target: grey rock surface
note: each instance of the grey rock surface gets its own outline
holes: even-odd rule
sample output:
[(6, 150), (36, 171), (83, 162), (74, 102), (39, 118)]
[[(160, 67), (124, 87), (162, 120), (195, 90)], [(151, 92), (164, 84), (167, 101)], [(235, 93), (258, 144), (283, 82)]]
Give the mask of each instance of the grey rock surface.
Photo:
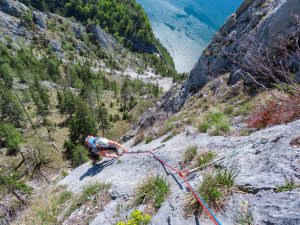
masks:
[[(194, 144), (200, 149), (210, 150), (216, 152), (218, 157), (229, 155), (236, 151), (237, 153), (221, 162), (220, 166), (236, 166), (240, 171), (236, 180), (236, 185), (247, 192), (237, 192), (232, 195), (225, 206), (222, 213), (216, 213), (221, 223), (231, 225), (239, 214), (242, 202), (248, 202), (250, 211), (254, 219), (254, 225), (274, 224), (281, 225), (289, 224), (295, 225), (300, 223), (300, 188), (279, 193), (275, 191), (277, 186), (285, 184), (286, 178), (293, 179), (296, 183), (300, 183), (300, 149), (290, 145), (291, 140), (300, 136), (300, 120), (286, 125), (279, 125), (262, 130), (245, 137), (226, 137), (218, 136), (212, 137), (205, 134), (198, 134), (191, 128), (188, 136), (182, 132), (170, 140), (160, 149), (155, 154), (171, 165), (176, 166), (180, 160), (185, 149)], [(161, 164), (150, 156), (138, 154), (140, 155), (125, 155), (121, 157), (121, 164), (115, 161), (105, 160), (94, 166), (88, 163), (78, 167), (59, 183), (68, 187), (71, 191), (78, 193), (88, 184), (96, 181), (101, 182), (112, 182), (111, 194), (114, 200), (106, 206), (105, 210), (99, 213), (91, 224), (112, 224), (122, 219), (131, 212), (130, 203), (134, 197), (135, 191), (140, 182), (150, 174), (160, 174), (166, 178), (171, 186), (171, 194), (153, 218), (151, 224), (155, 225), (174, 224), (178, 225), (193, 224), (211, 224), (207, 217), (186, 217), (183, 207), (186, 191), (186, 187), (179, 176), (171, 173), (168, 169), (164, 169)], [(129, 150), (133, 151), (142, 150), (150, 150), (161, 145), (161, 141), (169, 134), (147, 144), (143, 143)], [(190, 181), (194, 187), (208, 171), (204, 170), (195, 174)], [(126, 206), (121, 213), (116, 214), (116, 207), (120, 208), (120, 204)], [(127, 143), (127, 147), (131, 146), (132, 141)]]
[(287, 41), (295, 31), (296, 33), (298, 29), (297, 21), (294, 16), (300, 13), (300, 0), (276, 0), (272, 1), (264, 0), (245, 0), (236, 13), (230, 17), (226, 23), (214, 37), (208, 47), (204, 52), (191, 72), (187, 83), (188, 91), (193, 92), (200, 89), (209, 81), (227, 72), (232, 72), (233, 84), (238, 79), (236, 72), (238, 70), (237, 65), (242, 64), (247, 60), (247, 50), (243, 49), (240, 44), (249, 34), (255, 34), (258, 43), (262, 44), (271, 50), (275, 48), (275, 44), (279, 37)]

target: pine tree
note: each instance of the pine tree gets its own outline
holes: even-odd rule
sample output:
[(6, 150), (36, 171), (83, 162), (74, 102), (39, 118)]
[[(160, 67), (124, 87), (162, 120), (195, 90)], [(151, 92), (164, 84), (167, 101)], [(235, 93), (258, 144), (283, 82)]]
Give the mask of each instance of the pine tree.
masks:
[(126, 113), (128, 100), (130, 99), (131, 93), (130, 83), (131, 83), (129, 78), (127, 76), (124, 80), (121, 90), (121, 96), (123, 103), (123, 118), (124, 118)]
[(100, 106), (98, 110), (97, 118), (99, 123), (99, 127), (102, 132), (103, 137), (104, 136), (107, 130), (110, 128), (109, 117), (108, 113), (105, 107), (104, 106)]
[(21, 126), (23, 121), (24, 121), (24, 115), (21, 107), (18, 101), (11, 91), (4, 85), (0, 82), (0, 117), (2, 121), (5, 121), (10, 122), (19, 127)]
[(31, 194), (33, 189), (33, 188), (29, 186), (24, 182), (20, 180), (18, 175), (14, 172), (8, 171), (1, 168), (0, 169), (0, 188), (1, 190), (5, 190), (14, 195), (20, 202), (25, 203), (27, 202), (21, 197), (21, 194)]
[(85, 137), (89, 135), (97, 135), (96, 122), (93, 115), (90, 111), (87, 106), (83, 101), (79, 101), (77, 105), (75, 114), (71, 117), (69, 128), (70, 126), (70, 133), (69, 137), (72, 142), (76, 143), (83, 142), (84, 137)]
[(13, 124), (7, 123), (1, 123), (0, 126), (0, 138), (3, 142), (4, 143), (4, 147), (6, 147), (8, 151), (7, 153), (10, 155), (15, 155), (19, 153), (21, 155), (22, 159), (23, 160), (19, 163), (15, 169), (19, 168), (25, 161), (25, 157), (20, 148), (20, 145), (25, 142), (25, 141), (23, 137), (19, 131), (15, 128)]
[(30, 89), (32, 97), (33, 100), (37, 108), (37, 110), (38, 114), (39, 114), (45, 117), (45, 116), (49, 114), (50, 102), (50, 98), (49, 93), (47, 89), (41, 85), (40, 80), (37, 76), (35, 76), (34, 81), (35, 82), (31, 85)]

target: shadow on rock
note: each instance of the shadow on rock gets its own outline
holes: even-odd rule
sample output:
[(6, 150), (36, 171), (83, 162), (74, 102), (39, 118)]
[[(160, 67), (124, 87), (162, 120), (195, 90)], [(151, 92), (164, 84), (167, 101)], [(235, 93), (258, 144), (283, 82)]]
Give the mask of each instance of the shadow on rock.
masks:
[(114, 164), (115, 160), (116, 159), (111, 159), (113, 160), (105, 161), (103, 162), (95, 165), (88, 169), (80, 178), (80, 180), (82, 180), (86, 177), (90, 176), (94, 176), (101, 172), (104, 168), (109, 166), (113, 164)]

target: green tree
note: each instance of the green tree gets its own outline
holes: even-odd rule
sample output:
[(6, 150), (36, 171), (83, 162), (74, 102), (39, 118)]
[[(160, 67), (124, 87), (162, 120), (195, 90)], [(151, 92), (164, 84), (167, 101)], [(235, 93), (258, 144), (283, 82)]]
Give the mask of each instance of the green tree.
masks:
[(121, 90), (121, 96), (123, 104), (123, 116), (124, 118), (127, 111), (127, 106), (129, 99), (130, 101), (131, 93), (131, 88), (130, 86), (131, 82), (129, 78), (127, 76), (124, 80)]
[(2, 121), (5, 121), (10, 122), (19, 127), (21, 126), (23, 121), (24, 121), (24, 115), (21, 107), (18, 101), (12, 92), (4, 85), (0, 82), (0, 117)]
[(93, 115), (90, 111), (87, 106), (83, 101), (79, 101), (77, 105), (75, 114), (72, 117), (70, 121), (69, 127), (70, 129), (70, 133), (69, 137), (72, 142), (77, 143), (82, 142), (82, 141), (86, 136), (91, 135), (97, 135), (96, 122)]
[(31, 93), (35, 106), (36, 104), (38, 114), (42, 115), (44, 117), (48, 114), (49, 114), (50, 103), (50, 99), (49, 92), (45, 86), (44, 88), (41, 84), (41, 82), (38, 76), (35, 76), (34, 81), (30, 88)]
[(73, 167), (76, 167), (81, 165), (88, 161), (88, 153), (85, 147), (81, 146), (82, 145), (78, 145), (72, 149), (71, 158), (71, 160)]
[(3, 142), (5, 147), (8, 149), (8, 153), (12, 155), (14, 155), (19, 152), (20, 152), (20, 145), (25, 142), (20, 132), (15, 128), (13, 124), (7, 123), (1, 123), (0, 126), (0, 137)]
[(60, 75), (59, 67), (59, 63), (56, 58), (51, 58), (47, 60), (47, 72), (49, 76), (50, 76), (52, 80), (56, 82), (59, 81)]
[(5, 190), (14, 195), (17, 199), (23, 203), (27, 203), (26, 202), (21, 196), (21, 194), (31, 194), (33, 189), (32, 187), (28, 186), (25, 182), (20, 180), (18, 175), (14, 172), (9, 171), (2, 168), (0, 168), (0, 184), (1, 190)]
[(106, 131), (109, 130), (110, 126), (109, 120), (109, 116), (107, 111), (105, 107), (104, 106), (100, 106), (98, 109), (97, 118), (99, 123), (99, 127), (102, 132), (102, 135), (105, 136)]

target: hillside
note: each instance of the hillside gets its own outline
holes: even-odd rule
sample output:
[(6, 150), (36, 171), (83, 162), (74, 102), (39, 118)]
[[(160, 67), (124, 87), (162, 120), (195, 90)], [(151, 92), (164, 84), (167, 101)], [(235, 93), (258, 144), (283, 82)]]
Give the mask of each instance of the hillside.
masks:
[(105, 0), (75, 1), (66, 0), (62, 1), (44, 1), (46, 0), (38, 1), (22, 0), (20, 1), (41, 11), (48, 11), (59, 14), (66, 17), (72, 17), (86, 24), (92, 22), (98, 25), (107, 32), (111, 34), (121, 43), (133, 50), (152, 54), (157, 53), (167, 61), (170, 67), (174, 67), (173, 59), (172, 59), (167, 51), (158, 40), (155, 39), (150, 23), (145, 13), (139, 4), (137, 4), (135, 0), (125, 1), (117, 0), (111, 1)]
[[(128, 45), (118, 38), (124, 36), (110, 33), (103, 24), (79, 18), (90, 9), (91, 3), (120, 5), (120, 14), (134, 8), (140, 6), (127, 7), (133, 1), (47, 1), (26, 1), (43, 12), (11, 0), (0, 0), (0, 155), (0, 224), (48, 224), (159, 225), (207, 224), (268, 225), (299, 225), (300, 176), (299, 152), (300, 146), (300, 101), (299, 70), (300, 2), (296, 0), (246, 0), (215, 35), (186, 80), (184, 74), (172, 74), (170, 64), (156, 55), (132, 50)], [(121, 143), (130, 151), (114, 159), (102, 158), (95, 164), (91, 163), (83, 141), (87, 135), (103, 136)], [(69, 18), (66, 10), (76, 3), (78, 18)]]

